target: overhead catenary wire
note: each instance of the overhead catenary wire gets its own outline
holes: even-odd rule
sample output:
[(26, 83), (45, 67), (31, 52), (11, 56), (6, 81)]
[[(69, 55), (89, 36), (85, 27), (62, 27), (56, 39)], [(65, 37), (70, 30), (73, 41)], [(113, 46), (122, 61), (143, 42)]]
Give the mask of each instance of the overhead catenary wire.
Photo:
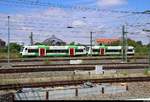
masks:
[(7, 0), (1, 0), (0, 2), (8, 3), (12, 4), (10, 3), (14, 4), (18, 4), (22, 6), (22, 5), (29, 6), (30, 4), (31, 7), (38, 6), (46, 6), (50, 7), (48, 6), (53, 7), (66, 8), (80, 10), (92, 10), (104, 12), (108, 12), (119, 13), (124, 13), (139, 14), (148, 14), (149, 16), (150, 13), (148, 12), (146, 12), (142, 11), (144, 12), (134, 11), (126, 11), (112, 10), (103, 9), (92, 7), (91, 8), (89, 7), (75, 6), (64, 5), (53, 3), (49, 3), (51, 2), (47, 3), (37, 2), (31, 1), (27, 1), (17, 0), (13, 1)]
[[(80, 28), (76, 28), (76, 30), (65, 29), (67, 25), (60, 24), (61, 21), (58, 20), (59, 18), (68, 19), (67, 23), (72, 21), (75, 19), (72, 17), (58, 15), (57, 17), (52, 15), (44, 15), (45, 17), (40, 16), (40, 15), (36, 17), (36, 16), (28, 15), (29, 14), (22, 16), (17, 16), (13, 15), (11, 18), (11, 24), (9, 25), (13, 26), (11, 28), (12, 32), (13, 30), (30, 32), (31, 31), (37, 32), (62, 33), (67, 30), (71, 33), (80, 33), (84, 32), (83, 30), (87, 29), (88, 28), (83, 29), (82, 27), (82, 32)], [(36, 7), (46, 7), (59, 8), (75, 10), (86, 11), (90, 11), (90, 10), (104, 13), (106, 14), (107, 13), (124, 14), (127, 14), (125, 15), (118, 16), (114, 15), (111, 15), (110, 18), (112, 17), (113, 18), (112, 20), (102, 21), (97, 23), (92, 21), (90, 21), (91, 25), (93, 24), (97, 25), (95, 27), (103, 23), (105, 23), (105, 26), (107, 26), (107, 23), (110, 23), (118, 21), (123, 21), (124, 18), (129, 17), (139, 16), (145, 14), (147, 15), (149, 13), (128, 11), (110, 10), (105, 10), (97, 8), (77, 6), (66, 6), (59, 4), (47, 3), (43, 3), (39, 2), (37, 3), (28, 1), (20, 0), (15, 0), (18, 2), (12, 2), (8, 0), (1, 0), (0, 3), (2, 2), (6, 4), (10, 4), (12, 6), (17, 5), (19, 5), (15, 7), (19, 7), (23, 5), (24, 5), (24, 8), (28, 8), (29, 6), (35, 10), (40, 10)], [(141, 27), (145, 26), (143, 22), (143, 24), (136, 24), (135, 22), (138, 22), (138, 20), (136, 21), (135, 19), (134, 23), (135, 24), (129, 24), (131, 25), (129, 26), (134, 25), (132, 27)], [(53, 23), (53, 25), (46, 22), (50, 19), (57, 24), (54, 25)], [(2, 15), (4, 16), (0, 16), (0, 21), (3, 21), (7, 15)], [(111, 29), (117, 29), (114, 27), (110, 27), (112, 28), (109, 28), (109, 32), (113, 30)], [(0, 29), (4, 31), (6, 29), (4, 24), (4, 28), (1, 28), (0, 26)], [(50, 30), (47, 28), (55, 29), (55, 31)], [(98, 20), (98, 17), (94, 17), (92, 18), (94, 19), (97, 18)], [(90, 19), (93, 17), (86, 17), (89, 19)], [(107, 32), (108, 28), (106, 28), (104, 27)], [(40, 20), (36, 20), (38, 19), (42, 19)], [(104, 18), (106, 17), (104, 16), (103, 16)], [(115, 25), (113, 24), (112, 24), (113, 26)], [(147, 25), (146, 22), (145, 24)], [(25, 28), (20, 28), (23, 27)], [(34, 18), (38, 18), (36, 19)], [(97, 19), (96, 21), (98, 21)], [(76, 38), (78, 38), (77, 36)], [(7, 19), (6, 20), (7, 22)], [(74, 37), (75, 39), (75, 36)], [(82, 36), (81, 37), (82, 39)]]

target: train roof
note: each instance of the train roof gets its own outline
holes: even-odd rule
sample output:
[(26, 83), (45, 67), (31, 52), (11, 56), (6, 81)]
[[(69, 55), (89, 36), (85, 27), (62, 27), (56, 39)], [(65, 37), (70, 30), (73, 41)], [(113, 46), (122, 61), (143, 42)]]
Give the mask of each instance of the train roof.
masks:
[(59, 46), (53, 46), (39, 45), (35, 45), (31, 46), (23, 46), (26, 48), (36, 48), (34, 49), (39, 48), (53, 48), (60, 49), (73, 48), (85, 48), (85, 46), (81, 46), (73, 45)]
[[(108, 46), (108, 49), (121, 49), (123, 47), (121, 46)], [(133, 49), (135, 47), (131, 46), (128, 46), (128, 49)]]
[[(23, 47), (49, 47), (51, 46), (43, 45), (26, 45)], [(82, 45), (64, 45), (65, 46), (73, 47), (76, 46), (84, 46)], [(58, 45), (58, 47), (59, 47), (59, 46)], [(63, 45), (62, 45), (62, 46), (63, 46)]]

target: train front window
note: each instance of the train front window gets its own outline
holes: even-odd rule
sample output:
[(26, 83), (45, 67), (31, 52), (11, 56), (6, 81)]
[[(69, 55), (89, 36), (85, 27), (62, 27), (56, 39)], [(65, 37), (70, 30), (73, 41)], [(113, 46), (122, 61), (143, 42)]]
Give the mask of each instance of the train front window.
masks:
[(20, 52), (23, 52), (24, 48), (25, 47), (21, 47)]
[(132, 49), (128, 49), (128, 52), (132, 52), (134, 50)]

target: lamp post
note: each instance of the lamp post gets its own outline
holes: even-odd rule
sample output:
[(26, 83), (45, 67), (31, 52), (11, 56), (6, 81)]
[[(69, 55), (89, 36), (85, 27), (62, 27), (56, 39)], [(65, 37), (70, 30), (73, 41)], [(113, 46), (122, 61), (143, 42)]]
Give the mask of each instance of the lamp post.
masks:
[(9, 28), (10, 25), (9, 24), (10, 16), (8, 16), (8, 50), (7, 48), (8, 56), (8, 65), (10, 65), (10, 26)]
[(128, 49), (127, 38), (127, 33), (129, 33), (125, 31), (125, 26), (123, 24), (122, 29), (122, 60), (123, 62), (127, 62), (127, 53)]
[(90, 44), (91, 50), (90, 54), (92, 57), (92, 51), (93, 53), (92, 46), (92, 33), (94, 32), (90, 32)]

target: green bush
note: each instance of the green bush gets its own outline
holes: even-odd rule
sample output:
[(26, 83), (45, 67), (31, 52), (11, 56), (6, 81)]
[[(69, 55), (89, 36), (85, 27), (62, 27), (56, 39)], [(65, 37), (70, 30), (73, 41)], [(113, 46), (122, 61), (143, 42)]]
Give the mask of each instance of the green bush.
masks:
[[(17, 58), (21, 58), (21, 55), (18, 53), (10, 53), (10, 58), (14, 59)], [(8, 57), (8, 56), (7, 52), (0, 52), (0, 59), (7, 59)]]

